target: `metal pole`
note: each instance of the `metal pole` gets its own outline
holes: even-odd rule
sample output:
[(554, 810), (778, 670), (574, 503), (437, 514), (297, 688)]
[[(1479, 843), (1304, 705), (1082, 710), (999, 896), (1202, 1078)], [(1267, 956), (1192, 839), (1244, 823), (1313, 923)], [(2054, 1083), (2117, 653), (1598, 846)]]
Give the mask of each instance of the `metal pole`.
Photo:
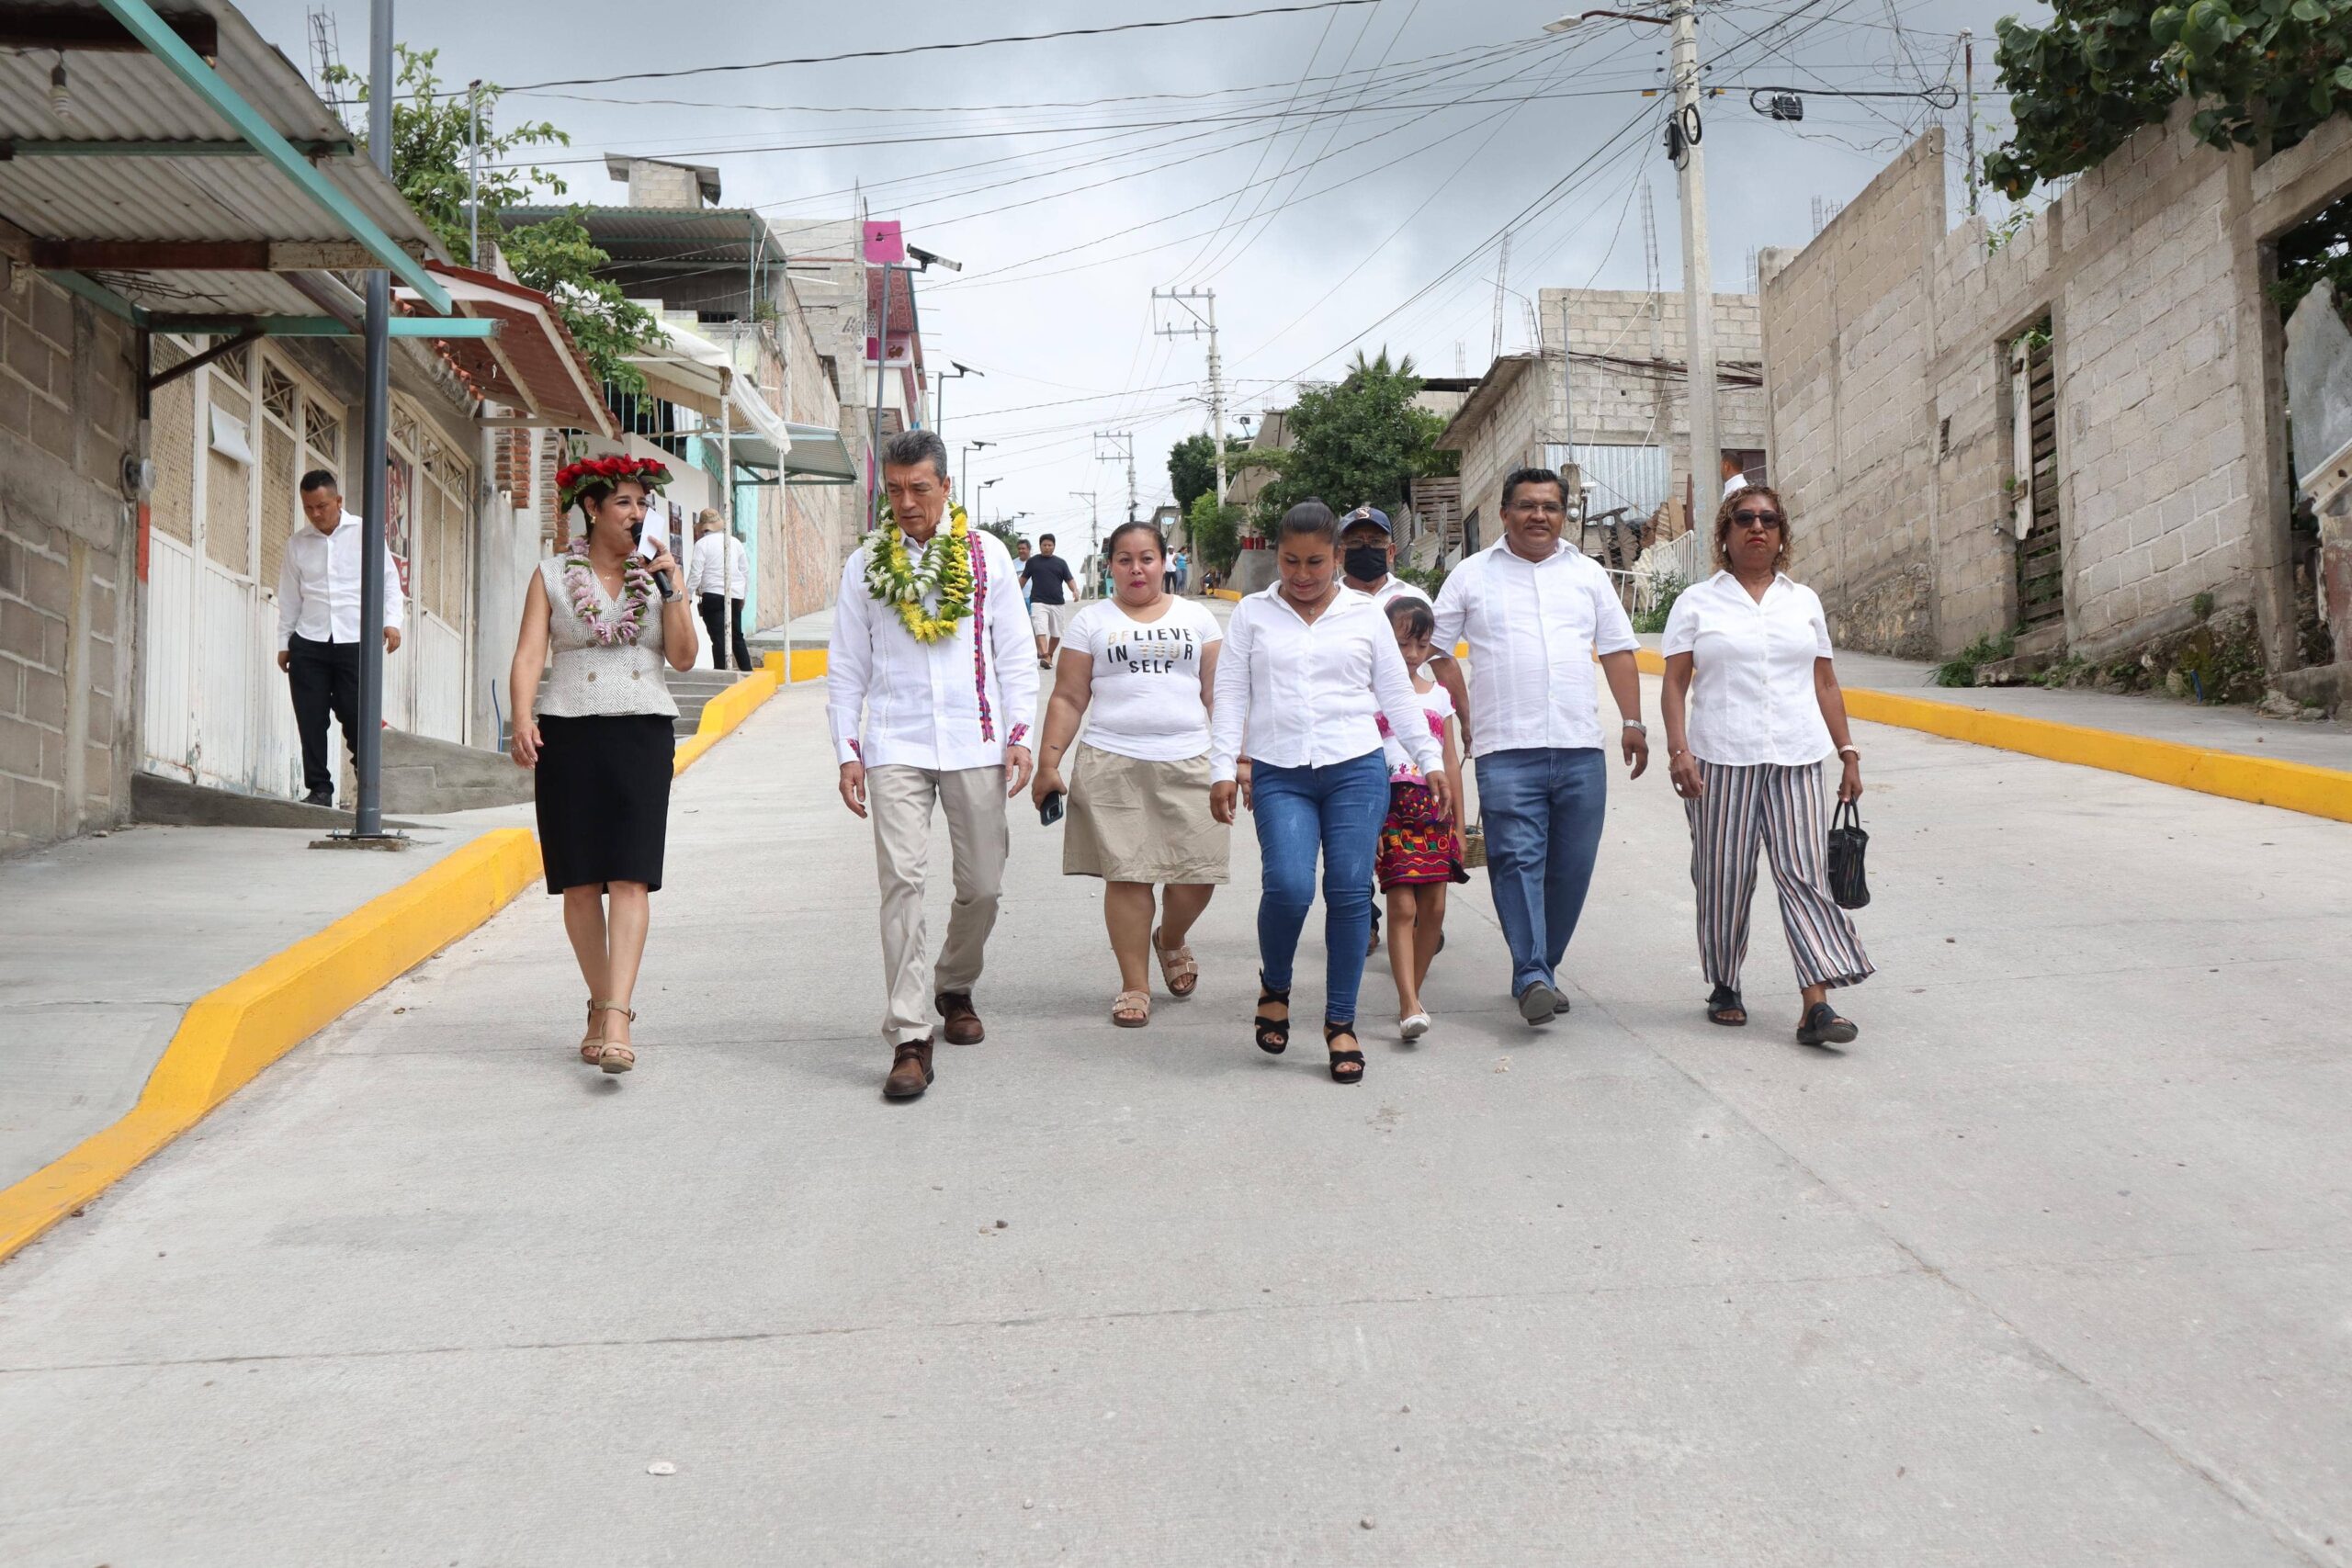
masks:
[[(1691, 526), (1698, 526), (1698, 495), (1720, 493), (1720, 448), (1717, 435), (1712, 277), (1708, 246), (1702, 146), (1694, 139), (1686, 141), (1679, 176), (1688, 370)], [(1674, 0), (1672, 10), (1672, 61), (1677, 114), (1686, 128), (1699, 123), (1699, 64), (1695, 0)]]
[(733, 473), (731, 407), (735, 373), (730, 370), (721, 399), (721, 438), (723, 511), (722, 536), (719, 550), (719, 592), (722, 602), (722, 615), (713, 649), (714, 669), (729, 669), (734, 604), (730, 590), (731, 548), (736, 528), (736, 491)]
[[(354, 838), (382, 837), (380, 786), (384, 665), (385, 582), (384, 561), (388, 518), (388, 448), (390, 274), (379, 267), (368, 272), (366, 298), (363, 513), (359, 673), (355, 762), (357, 788)], [(394, 93), (393, 0), (371, 0), (369, 153), (380, 174), (390, 175)]]
[(469, 85), (470, 119), (469, 151), (469, 241), (468, 265), (479, 267), (481, 264), (479, 232), (480, 206), (479, 201), (480, 183), (479, 179), (481, 132), (480, 93), (481, 83), (477, 79)]
[(1227, 479), (1224, 400), (1216, 322), (1215, 292), (1213, 288), (1206, 291), (1208, 342), (1207, 364), (1210, 385), (1212, 435), (1217, 503), (1220, 509), (1226, 503)]
[(1973, 81), (1973, 30), (1962, 28), (1960, 34), (1963, 52), (1965, 92), (1965, 120), (1963, 129), (1967, 197), (1967, 210), (1972, 217), (1978, 213), (1978, 188), (1975, 132), (1976, 123), (1975, 94)]
[(887, 263), (882, 265), (883, 276), (880, 319), (876, 325), (871, 439), (869, 459), (869, 527), (878, 519), (884, 368), (887, 363), (888, 337), (893, 266)]

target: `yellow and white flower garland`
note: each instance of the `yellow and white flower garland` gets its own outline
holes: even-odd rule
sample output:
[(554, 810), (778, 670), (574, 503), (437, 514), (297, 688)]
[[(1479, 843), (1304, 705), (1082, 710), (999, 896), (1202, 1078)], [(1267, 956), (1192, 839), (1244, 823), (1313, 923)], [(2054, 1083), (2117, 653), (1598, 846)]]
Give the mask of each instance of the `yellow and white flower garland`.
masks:
[[(948, 527), (939, 530), (917, 555), (910, 551), (900, 528), (886, 504), (880, 525), (865, 541), (868, 554), (864, 577), (869, 594), (876, 603), (894, 607), (902, 626), (919, 643), (931, 644), (952, 636), (971, 608), (974, 584), (968, 518), (961, 505), (950, 504)], [(936, 594), (936, 611), (925, 611), (924, 601)]]

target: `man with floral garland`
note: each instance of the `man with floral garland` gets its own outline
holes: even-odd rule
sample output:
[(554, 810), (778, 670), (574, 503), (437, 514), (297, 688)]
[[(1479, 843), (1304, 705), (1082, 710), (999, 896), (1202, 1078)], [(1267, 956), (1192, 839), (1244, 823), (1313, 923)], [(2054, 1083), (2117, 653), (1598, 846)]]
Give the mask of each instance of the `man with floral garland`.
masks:
[[(851, 811), (873, 822), (881, 898), (880, 925), (888, 999), (882, 1028), (894, 1051), (884, 1094), (898, 1100), (921, 1096), (933, 1077), (932, 1011), (935, 1005), (948, 1043), (978, 1044), (986, 1032), (971, 999), (997, 914), (1009, 844), (1006, 800), (1026, 789), (1034, 768), (1029, 739), (1038, 696), (1038, 673), (1012, 558), (999, 539), (973, 527), (949, 499), (947, 449), (934, 432), (914, 429), (889, 439), (880, 452), (887, 506), (880, 525), (848, 558), (840, 583), (829, 662), (829, 721), (840, 767), (839, 792)], [(933, 803), (946, 814), (956, 891), (944, 942), (926, 991), (923, 899)]]

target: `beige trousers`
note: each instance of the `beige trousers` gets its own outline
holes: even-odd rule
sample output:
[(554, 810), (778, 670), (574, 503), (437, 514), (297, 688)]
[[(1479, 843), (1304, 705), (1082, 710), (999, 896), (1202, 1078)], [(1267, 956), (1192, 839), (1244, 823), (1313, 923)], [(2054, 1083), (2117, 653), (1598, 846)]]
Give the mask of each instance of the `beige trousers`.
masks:
[[(894, 1043), (933, 1036), (933, 998), (937, 993), (971, 990), (980, 976), (985, 943), (996, 921), (1010, 840), (1002, 766), (937, 772), (900, 764), (869, 768), (865, 783), (876, 853), (881, 932), (888, 1002), (882, 1031)], [(956, 893), (944, 942), (928, 988), (925, 984), (926, 930), (923, 906), (933, 801), (945, 810)]]

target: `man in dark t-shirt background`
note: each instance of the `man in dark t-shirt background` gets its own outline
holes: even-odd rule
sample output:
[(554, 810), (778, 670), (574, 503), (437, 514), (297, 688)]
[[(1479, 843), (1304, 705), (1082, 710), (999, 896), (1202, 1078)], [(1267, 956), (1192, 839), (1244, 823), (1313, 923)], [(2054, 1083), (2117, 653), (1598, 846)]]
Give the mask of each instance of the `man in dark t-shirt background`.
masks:
[(1038, 537), (1037, 551), (1022, 565), (1021, 577), (1030, 601), (1032, 623), (1041, 668), (1051, 669), (1070, 601), (1076, 598), (1075, 577), (1066, 559), (1055, 554), (1056, 536), (1048, 533)]

